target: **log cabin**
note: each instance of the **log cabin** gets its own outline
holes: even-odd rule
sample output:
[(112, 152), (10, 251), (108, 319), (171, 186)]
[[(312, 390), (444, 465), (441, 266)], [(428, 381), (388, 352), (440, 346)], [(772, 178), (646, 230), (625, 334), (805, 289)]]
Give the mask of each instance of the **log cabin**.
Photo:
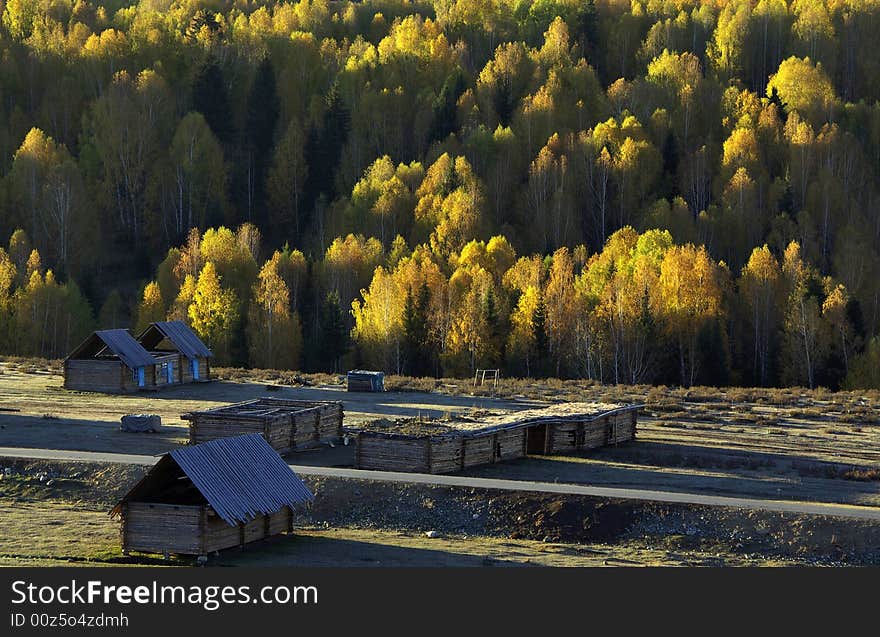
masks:
[(142, 479), (134, 485), (110, 512), (112, 518), (120, 520), (121, 545), (124, 553), (135, 551), (148, 553), (192, 555), (204, 556), (212, 552), (243, 545), (293, 530), (295, 511), (311, 502), (314, 496), (305, 484), (259, 434), (248, 434), (175, 449), (161, 457)]
[(210, 380), (210, 359), (214, 356), (211, 351), (192, 330), (188, 325), (181, 321), (163, 321), (152, 323), (137, 337), (137, 341), (156, 358), (159, 366), (156, 376), (156, 386), (197, 382), (205, 382)]
[(128, 393), (153, 387), (155, 372), (158, 361), (125, 329), (97, 330), (81, 343), (63, 362), (64, 387), (70, 389), (112, 393)]

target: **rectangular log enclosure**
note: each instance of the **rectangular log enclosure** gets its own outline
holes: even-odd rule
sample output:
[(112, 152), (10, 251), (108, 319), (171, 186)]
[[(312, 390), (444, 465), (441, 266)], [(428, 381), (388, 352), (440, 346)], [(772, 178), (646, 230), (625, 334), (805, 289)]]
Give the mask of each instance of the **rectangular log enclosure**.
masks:
[(329, 401), (308, 401), (274, 398), (262, 398), (214, 408), (182, 414), (181, 418), (189, 422), (189, 443), (199, 443), (220, 438), (258, 432), (279, 454), (316, 447), (323, 443), (334, 443), (342, 440), (343, 402)]
[(450, 421), (378, 420), (352, 432), (356, 439), (355, 467), (364, 469), (441, 474), (458, 471), (466, 468), (534, 455), (545, 455), (573, 453), (634, 440), (638, 409), (643, 406), (600, 403), (566, 403), (542, 408), (504, 414), (476, 414)]
[(153, 553), (199, 555), (255, 541), (293, 529), (294, 509), (313, 501), (313, 495), (292, 470), (260, 435), (232, 437), (176, 449), (162, 456), (150, 470), (122, 499), (111, 512), (111, 517), (121, 519), (121, 543), (124, 552), (133, 551)]

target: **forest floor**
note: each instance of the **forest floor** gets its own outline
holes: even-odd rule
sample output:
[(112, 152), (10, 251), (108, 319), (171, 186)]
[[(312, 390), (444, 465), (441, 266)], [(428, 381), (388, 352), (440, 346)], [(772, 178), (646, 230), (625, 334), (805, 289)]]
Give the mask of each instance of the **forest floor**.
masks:
[[(218, 369), (223, 381), (178, 387), (157, 393), (116, 396), (64, 390), (57, 363), (8, 359), (0, 362), (0, 446), (155, 455), (187, 442), (184, 412), (264, 396), (344, 401), (346, 427), (380, 417), (440, 416), (470, 409), (516, 410), (558, 400), (591, 400), (645, 403), (639, 417), (636, 441), (575, 456), (535, 457), (468, 470), (465, 475), (811, 502), (825, 502), (880, 507), (880, 395), (876, 392), (828, 392), (823, 390), (601, 386), (589, 382), (502, 380), (497, 387), (477, 387), (469, 380), (386, 378), (387, 393), (346, 393), (340, 376)], [(668, 507), (660, 512), (653, 503), (628, 504), (612, 536), (596, 535), (585, 522), (595, 505), (562, 497), (511, 495), (512, 503), (487, 493), (472, 494), (463, 515), (461, 497), (444, 495), (457, 503), (446, 516), (460, 521), (443, 529), (440, 537), (425, 537), (438, 518), (434, 510), (421, 517), (399, 506), (401, 493), (370, 499), (359, 513), (346, 518), (313, 512), (296, 534), (248, 550), (222, 554), (221, 563), (346, 564), (542, 564), (567, 565), (617, 563), (672, 564), (877, 563), (877, 557), (852, 538), (880, 536), (878, 525), (836, 519), (728, 510), (718, 519), (704, 507)], [(105, 512), (144, 469), (70, 463), (59, 469), (49, 462), (0, 460), (0, 563), (121, 562), (115, 526)], [(352, 445), (290, 455), (293, 464), (351, 466)], [(156, 434), (132, 434), (119, 431), (119, 417), (129, 413), (161, 414), (164, 431)], [(365, 497), (366, 490), (338, 478), (338, 511)], [(412, 486), (402, 494), (419, 504), (437, 499)], [(470, 522), (472, 515), (498, 518), (490, 527)], [(566, 531), (559, 531), (557, 517), (572, 514)], [(799, 525), (790, 537), (776, 530)], [(845, 536), (855, 542), (847, 550), (840, 547)], [(812, 550), (807, 540), (822, 537)], [(493, 511), (511, 509), (499, 518)]]

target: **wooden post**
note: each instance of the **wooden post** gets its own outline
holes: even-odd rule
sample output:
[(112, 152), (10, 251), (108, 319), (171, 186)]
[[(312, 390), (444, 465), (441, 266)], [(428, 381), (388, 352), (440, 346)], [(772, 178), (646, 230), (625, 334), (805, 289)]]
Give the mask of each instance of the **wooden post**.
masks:
[(206, 547), (207, 543), (206, 532), (207, 534), (207, 506), (202, 505), (199, 520), (199, 541), (200, 555), (207, 555)]
[(362, 433), (359, 432), (355, 438), (355, 467), (360, 469), (361, 465), (361, 447)]
[(432, 450), (431, 439), (428, 435), (425, 442), (426, 443), (425, 454), (427, 465), (427, 473), (432, 473)]
[(552, 451), (552, 446), (553, 424), (549, 422), (545, 424), (545, 429), (544, 433), (545, 435), (544, 446), (544, 455), (549, 455)]
[(287, 528), (288, 532), (292, 532), (293, 530), (293, 509), (291, 506), (287, 506), (288, 517), (288, 521)]
[(124, 555), (128, 555), (128, 504), (127, 502), (122, 505), (122, 522), (120, 531), (121, 535), (121, 539), (122, 551)]
[(289, 435), (288, 450), (290, 451), (294, 450), (296, 446), (295, 433), (296, 432), (295, 417), (293, 413), (289, 413), (287, 416), (287, 420), (289, 429)]
[(460, 462), (460, 468), (463, 470), (465, 467), (466, 440), (463, 436), (461, 439)]

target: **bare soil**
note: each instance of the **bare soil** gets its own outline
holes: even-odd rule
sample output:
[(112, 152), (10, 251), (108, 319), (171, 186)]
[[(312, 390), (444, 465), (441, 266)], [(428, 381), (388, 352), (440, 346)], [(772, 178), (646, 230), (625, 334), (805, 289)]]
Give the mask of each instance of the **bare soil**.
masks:
[[(538, 399), (647, 403), (640, 415), (635, 442), (571, 457), (543, 456), (468, 470), (475, 476), (626, 487), (791, 500), (880, 506), (880, 395), (875, 393), (809, 391), (800, 389), (747, 389), (608, 387), (581, 381), (543, 381), (503, 380), (494, 392), (503, 398), (493, 398), (486, 387), (473, 388), (472, 382), (391, 377), (387, 385), (400, 389), (380, 394), (344, 392), (341, 379), (326, 375), (305, 377), (285, 372), (219, 370), (235, 380), (177, 387), (156, 393), (119, 396), (64, 390), (57, 366), (44, 362), (7, 361), (0, 363), (0, 447), (47, 448), (155, 455), (187, 442), (187, 428), (181, 413), (269, 395), (310, 400), (343, 400), (346, 426), (354, 428), (374, 419), (444, 419), (474, 411), (514, 411), (536, 406)], [(336, 466), (353, 465), (353, 446), (290, 455), (291, 463)], [(163, 431), (154, 435), (119, 432), (119, 418), (126, 413), (156, 413), (162, 417)]]
[[(880, 564), (880, 524), (826, 517), (742, 511), (720, 507), (704, 507), (434, 486), (322, 478), (306, 481), (317, 496), (313, 505), (299, 515), (296, 533), (210, 556), (210, 565), (367, 566), (373, 565), (444, 566), (546, 565), (551, 566), (612, 565), (807, 565)], [(119, 552), (119, 525), (107, 513), (118, 498), (145, 471), (145, 467), (0, 459), (0, 565), (105, 564), (193, 564), (192, 557), (124, 556)]]

